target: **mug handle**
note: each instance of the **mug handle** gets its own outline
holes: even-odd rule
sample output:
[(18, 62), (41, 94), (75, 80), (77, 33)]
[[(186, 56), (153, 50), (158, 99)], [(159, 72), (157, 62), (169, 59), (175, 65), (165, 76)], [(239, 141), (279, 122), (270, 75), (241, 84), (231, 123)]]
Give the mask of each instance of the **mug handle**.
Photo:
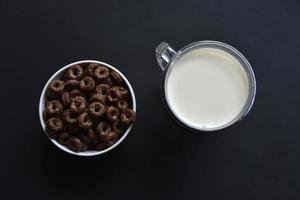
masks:
[(172, 48), (171, 47), (168, 43), (164, 42), (163, 42), (159, 44), (155, 50), (156, 54), (156, 58), (159, 65), (162, 70), (165, 71), (165, 70), (169, 64), (175, 56), (176, 55), (176, 51)]

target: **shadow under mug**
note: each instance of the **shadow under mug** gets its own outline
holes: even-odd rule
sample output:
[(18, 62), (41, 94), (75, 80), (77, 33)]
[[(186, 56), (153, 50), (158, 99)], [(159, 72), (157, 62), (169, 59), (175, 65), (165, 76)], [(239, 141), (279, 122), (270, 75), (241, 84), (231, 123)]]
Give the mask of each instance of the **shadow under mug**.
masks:
[[(179, 124), (188, 129), (195, 132), (204, 132), (214, 131), (226, 128), (243, 119), (247, 115), (251, 108), (253, 104), (255, 98), (256, 92), (256, 82), (254, 73), (250, 64), (244, 56), (237, 50), (231, 46), (222, 42), (214, 41), (206, 40), (208, 41), (201, 41), (189, 44), (176, 52), (168, 43), (164, 42), (158, 45), (155, 51), (157, 61), (164, 74), (163, 78), (162, 89), (164, 100), (167, 106), (168, 110), (171, 115)], [(246, 74), (248, 82), (249, 89), (247, 98), (245, 103), (242, 109), (239, 113), (234, 119), (223, 125), (216, 127), (211, 128), (203, 127), (196, 127), (180, 119), (180, 116), (176, 112), (170, 105), (170, 102), (167, 96), (166, 92), (168, 77), (172, 68), (177, 61), (185, 55), (190, 52), (200, 48), (208, 48), (217, 49), (225, 52), (229, 54), (235, 58), (239, 62)]]

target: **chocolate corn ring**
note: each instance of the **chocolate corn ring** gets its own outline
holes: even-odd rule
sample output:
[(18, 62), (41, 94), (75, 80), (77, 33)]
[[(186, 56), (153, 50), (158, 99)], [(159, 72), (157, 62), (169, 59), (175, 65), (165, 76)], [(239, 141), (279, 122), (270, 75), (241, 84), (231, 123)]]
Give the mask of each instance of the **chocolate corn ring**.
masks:
[(76, 98), (75, 96), (70, 104), (70, 111), (73, 113), (78, 114), (82, 112), (83, 112), (86, 107), (86, 101), (84, 97), (82, 96), (76, 96)]
[(123, 99), (122, 99), (118, 101), (117, 104), (117, 108), (122, 111), (123, 110), (127, 109), (128, 107), (128, 101)]
[(80, 84), (79, 80), (71, 79), (72, 80), (68, 80), (65, 82), (65, 86), (66, 90), (70, 90), (79, 88), (79, 82)]
[(119, 75), (116, 71), (112, 70), (110, 73), (110, 75), (114, 83), (117, 83), (115, 84), (119, 85), (123, 84), (124, 81), (120, 74)]
[(98, 118), (102, 116), (106, 111), (106, 109), (105, 105), (99, 102), (93, 102), (89, 105), (88, 109), (88, 113), (92, 116), (90, 117)]
[(112, 106), (111, 106), (107, 108), (106, 115), (108, 120), (112, 122), (117, 121), (120, 113), (118, 109), (116, 107)]
[(94, 71), (94, 78), (98, 81), (102, 81), (109, 77), (109, 69), (107, 67), (103, 66), (98, 66)]
[(88, 113), (87, 112), (83, 112), (83, 113), (79, 115), (78, 120), (78, 124), (80, 128), (87, 129), (91, 128), (92, 126), (93, 125)]
[(83, 68), (79, 65), (74, 65), (68, 68), (66, 73), (65, 76), (68, 79), (72, 79), (79, 80), (83, 75)]
[(73, 117), (71, 114), (71, 111), (68, 109), (67, 109), (63, 111), (62, 115), (62, 119), (67, 125), (74, 126), (77, 124), (78, 120), (78, 118), (77, 117)]
[(135, 116), (136, 118), (135, 112), (131, 109), (128, 108), (124, 110), (120, 116), (120, 118), (123, 124), (128, 125), (133, 122), (135, 121)]
[(95, 93), (99, 93), (103, 95), (107, 95), (108, 91), (109, 93), (110, 87), (108, 84), (102, 83), (104, 84), (100, 84), (95, 87)]
[(77, 137), (70, 137), (67, 142), (67, 145), (69, 149), (75, 152), (78, 152), (82, 150), (82, 146), (83, 144), (81, 140)]
[(61, 113), (63, 110), (63, 105), (57, 100), (51, 100), (53, 101), (49, 101), (46, 103), (45, 112), (46, 116), (49, 117), (59, 117)]
[(52, 99), (54, 98), (58, 98), (63, 92), (65, 88), (65, 84), (64, 81), (60, 80), (53, 80), (50, 84), (47, 90), (47, 94), (48, 98)]
[(63, 133), (59, 134), (58, 138), (58, 142), (63, 145), (66, 145), (68, 140), (69, 140), (70, 136), (71, 135), (67, 132), (61, 132)]
[(95, 82), (93, 78), (89, 76), (87, 76), (83, 77), (80, 81), (80, 85), (79, 85), (81, 90), (86, 93), (89, 92), (90, 92), (94, 89), (95, 85)]
[(100, 122), (96, 128), (96, 130), (100, 138), (103, 139), (110, 131), (111, 133), (111, 127), (109, 123), (105, 122)]
[(58, 132), (62, 130), (64, 127), (64, 125), (62, 121), (61, 120), (61, 119), (53, 117), (47, 120), (47, 125), (50, 130), (54, 132)]

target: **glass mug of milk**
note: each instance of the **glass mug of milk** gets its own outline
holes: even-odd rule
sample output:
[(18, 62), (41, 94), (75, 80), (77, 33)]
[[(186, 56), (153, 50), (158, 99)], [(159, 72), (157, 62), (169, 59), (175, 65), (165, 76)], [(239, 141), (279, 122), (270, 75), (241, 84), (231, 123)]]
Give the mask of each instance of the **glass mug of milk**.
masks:
[(250, 64), (247, 60), (238, 50), (227, 44), (215, 41), (200, 41), (188, 45), (176, 52), (167, 43), (163, 42), (156, 48), (156, 57), (159, 65), (164, 72), (163, 85), (163, 91), (164, 99), (171, 114), (180, 124), (189, 129), (196, 131), (216, 131), (227, 127), (244, 118), (252, 107), (255, 98), (256, 88), (256, 83), (254, 74)]

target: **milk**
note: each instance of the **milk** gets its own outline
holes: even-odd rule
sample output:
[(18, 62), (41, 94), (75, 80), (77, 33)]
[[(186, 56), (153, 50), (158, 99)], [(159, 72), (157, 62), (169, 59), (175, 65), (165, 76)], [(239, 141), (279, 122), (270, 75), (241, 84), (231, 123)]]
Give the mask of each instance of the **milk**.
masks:
[(174, 114), (184, 123), (194, 128), (203, 129), (213, 129), (227, 124), (237, 117), (245, 105), (249, 91), (249, 86), (247, 76), (239, 61), (227, 52), (213, 48), (199, 48), (184, 55), (177, 61), (173, 65), (166, 78), (165, 86), (167, 101)]

